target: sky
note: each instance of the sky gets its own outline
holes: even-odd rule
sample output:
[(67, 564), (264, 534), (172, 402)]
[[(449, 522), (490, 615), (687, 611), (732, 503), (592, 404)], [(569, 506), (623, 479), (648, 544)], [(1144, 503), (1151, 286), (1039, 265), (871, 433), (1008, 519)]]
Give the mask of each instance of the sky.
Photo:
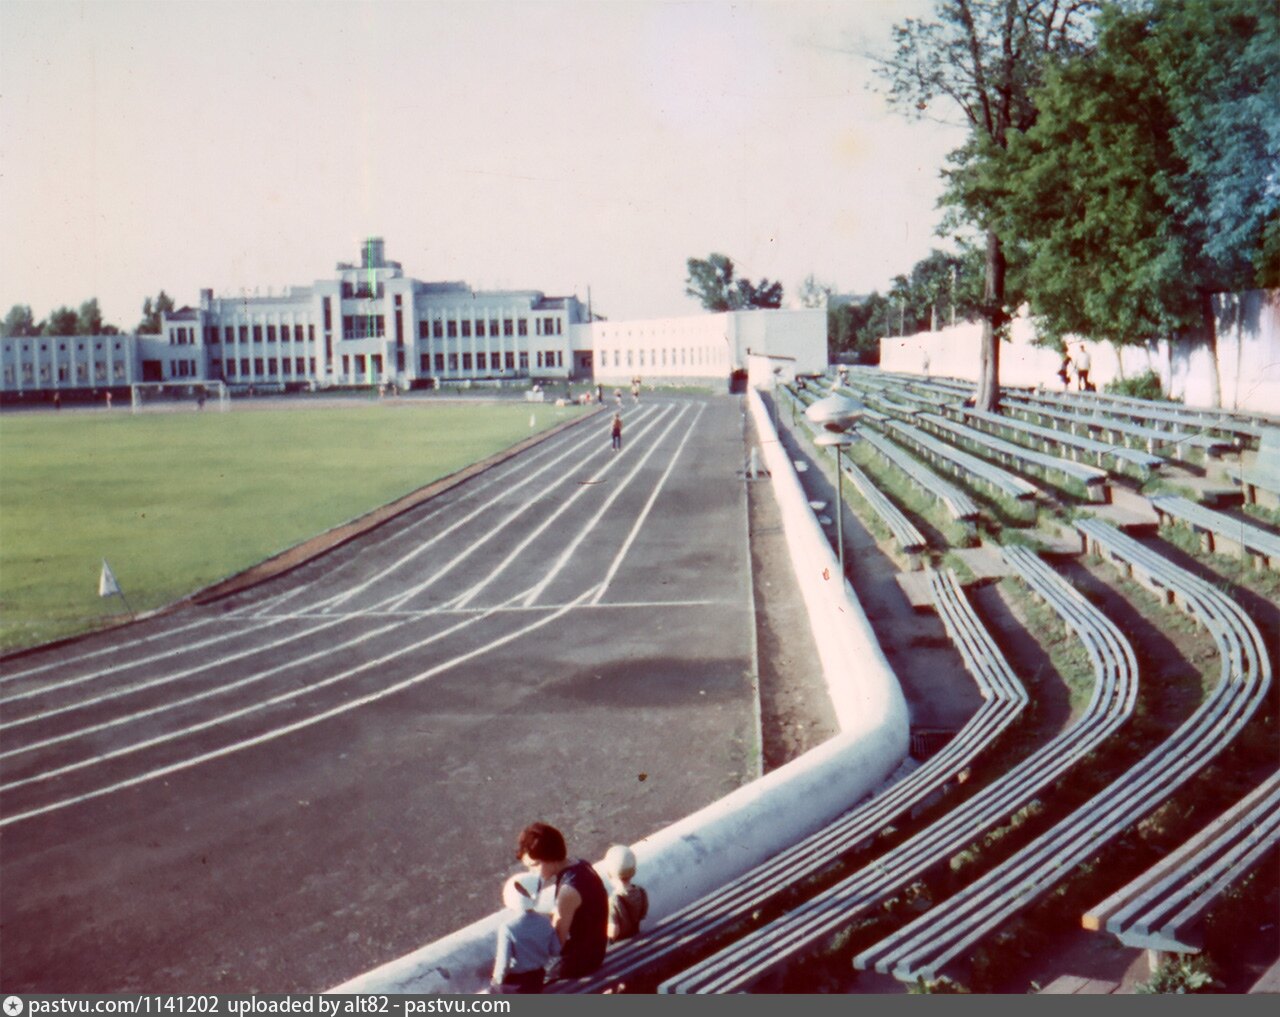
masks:
[(943, 160), (964, 136), (960, 126), (909, 120), (886, 107), (864, 53), (889, 51), (893, 24), (929, 12), (929, 0), (845, 0), (767, 3), (551, 2), (76, 2), (0, 1), (0, 309), (29, 304), (37, 318), (97, 296), (107, 321), (129, 331), (140, 321), (142, 300), (164, 288), (180, 305), (197, 303), (202, 287), (230, 296), (331, 278), (336, 262), (358, 260), (361, 239), (379, 235), (410, 278), (579, 295), (612, 320), (696, 314), (700, 306), (685, 294), (686, 260), (719, 251), (732, 258), (741, 276), (782, 282), (789, 302), (809, 274), (842, 293), (880, 290), (945, 241), (935, 236)]

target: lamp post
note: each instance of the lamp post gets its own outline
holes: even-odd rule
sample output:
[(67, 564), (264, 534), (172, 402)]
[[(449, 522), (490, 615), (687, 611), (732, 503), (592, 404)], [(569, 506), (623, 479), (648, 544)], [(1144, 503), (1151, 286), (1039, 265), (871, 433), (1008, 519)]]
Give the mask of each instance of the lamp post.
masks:
[(823, 427), (825, 431), (815, 437), (814, 442), (821, 447), (833, 447), (836, 452), (837, 474), (837, 502), (836, 507), (838, 559), (842, 583), (845, 577), (842, 520), (844, 507), (842, 489), (842, 450), (854, 442), (855, 436), (847, 433), (862, 415), (866, 407), (858, 401), (842, 395), (834, 394), (810, 405), (805, 411), (806, 416), (814, 423)]
[(843, 509), (842, 480), (842, 450), (852, 444), (854, 439), (850, 434), (827, 431), (814, 438), (816, 446), (835, 448), (837, 469), (837, 494), (836, 513), (837, 547), (839, 568), (842, 582), (845, 576), (844, 565), (844, 554), (842, 524)]

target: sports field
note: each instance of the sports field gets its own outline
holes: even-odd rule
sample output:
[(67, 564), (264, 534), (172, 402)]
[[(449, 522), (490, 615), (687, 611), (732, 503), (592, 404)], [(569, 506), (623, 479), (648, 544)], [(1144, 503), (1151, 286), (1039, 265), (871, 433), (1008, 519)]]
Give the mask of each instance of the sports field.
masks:
[(16, 649), (93, 628), (126, 610), (119, 597), (98, 597), (102, 559), (107, 559), (133, 612), (152, 610), (457, 470), (578, 413), (579, 409), (513, 402), (475, 403), (408, 400), (320, 406), (263, 403), (222, 413), (214, 410), (131, 414), (126, 410), (0, 415), (0, 652)]

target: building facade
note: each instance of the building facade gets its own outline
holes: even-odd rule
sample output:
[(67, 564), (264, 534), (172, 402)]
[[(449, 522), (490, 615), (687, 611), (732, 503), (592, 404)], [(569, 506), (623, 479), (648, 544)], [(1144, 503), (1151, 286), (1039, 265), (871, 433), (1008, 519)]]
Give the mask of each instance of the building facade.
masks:
[(648, 382), (722, 383), (742, 371), (751, 352), (794, 356), (799, 371), (819, 372), (826, 367), (826, 324), (824, 311), (757, 311), (626, 322), (591, 321), (586, 306), (575, 296), (549, 297), (537, 290), (475, 291), (463, 282), (424, 282), (406, 277), (399, 263), (387, 260), (380, 237), (364, 243), (359, 263), (338, 263), (334, 277), (266, 296), (217, 297), (203, 289), (198, 305), (163, 315), (160, 336), (12, 337), (0, 341), (0, 393), (8, 399), (48, 397), (50, 393), (123, 388), (139, 382), (201, 383), (221, 380), (233, 390), (261, 391), (383, 385), (407, 389), (463, 383), (548, 382), (571, 381), (618, 385), (638, 376)]

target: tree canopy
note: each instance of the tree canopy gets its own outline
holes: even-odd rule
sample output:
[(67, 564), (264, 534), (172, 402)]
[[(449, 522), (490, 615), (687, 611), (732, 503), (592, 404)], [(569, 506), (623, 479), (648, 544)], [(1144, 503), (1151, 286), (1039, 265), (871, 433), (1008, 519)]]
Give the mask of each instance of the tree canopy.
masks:
[(142, 312), (143, 316), (136, 330), (139, 334), (159, 334), (161, 330), (161, 319), (163, 313), (173, 311), (175, 306), (172, 298), (161, 289), (154, 301), (148, 296), (144, 301)]
[[(1048, 57), (1082, 52), (1091, 35), (1088, 16), (1098, 5), (1090, 0), (937, 0), (934, 19), (907, 19), (894, 29), (895, 52), (878, 67), (891, 102), (913, 116), (929, 115), (938, 98), (962, 113), (970, 129), (970, 142), (953, 156), (959, 165), (1007, 148), (1009, 137), (1032, 126), (1037, 112), (1032, 92), (1039, 83)], [(984, 323), (977, 405), (993, 410), (998, 402), (999, 341), (1010, 314), (1006, 291), (1006, 255), (1003, 238), (988, 208), (961, 206), (969, 222), (985, 232), (985, 261), (982, 312)]]
[(783, 288), (781, 282), (771, 282), (763, 277), (757, 285), (744, 278), (736, 278), (734, 262), (727, 256), (719, 253), (713, 253), (706, 259), (688, 258), (687, 263), (686, 294), (698, 300), (706, 310), (714, 312), (780, 307), (783, 299)]

